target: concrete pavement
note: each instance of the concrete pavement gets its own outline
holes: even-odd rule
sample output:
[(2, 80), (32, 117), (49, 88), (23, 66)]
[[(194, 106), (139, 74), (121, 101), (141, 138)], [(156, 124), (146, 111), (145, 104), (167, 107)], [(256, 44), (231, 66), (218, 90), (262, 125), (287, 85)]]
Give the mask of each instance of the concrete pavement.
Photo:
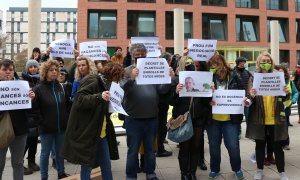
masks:
[[(299, 117), (295, 115), (291, 117), (291, 122), (294, 126), (289, 128), (291, 145), (290, 143), (291, 150), (285, 152), (286, 168), (286, 172), (290, 180), (299, 180), (300, 178), (300, 124), (296, 123)], [(157, 158), (157, 167), (156, 172), (159, 179), (166, 180), (180, 180), (180, 172), (177, 158), (178, 154), (178, 149), (175, 143), (170, 141), (166, 146), (167, 150), (173, 151), (173, 156), (161, 158)], [(240, 143), (241, 148), (242, 170), (244, 171), (245, 179), (249, 180), (253, 179), (253, 176), (256, 170), (256, 164), (253, 164), (250, 160), (250, 155), (254, 152), (255, 144), (254, 142), (244, 137), (245, 133), (246, 124), (242, 123), (242, 137)], [(126, 153), (127, 152), (126, 141), (126, 136), (118, 136), (117, 138), (120, 142), (119, 150), (120, 156), (120, 160), (112, 161), (112, 167), (113, 175), (115, 180), (125, 180), (125, 175)], [(234, 174), (231, 170), (227, 150), (222, 143), (222, 151), (221, 174), (218, 179), (221, 180), (229, 180), (234, 179)], [(275, 164), (264, 168), (264, 180), (280, 180)], [(7, 156), (6, 165), (3, 176), (3, 180), (12, 180), (12, 170), (10, 160), (10, 155), (8, 152)], [(65, 161), (66, 173), (73, 174), (80, 173), (80, 166), (71, 164)], [(199, 180), (202, 179), (208, 179), (209, 170), (205, 171), (198, 169), (196, 174)], [(58, 178), (55, 169), (49, 166), (49, 180), (54, 180)], [(40, 172), (35, 172), (34, 174), (25, 176), (25, 180), (36, 180), (40, 179)], [(209, 153), (207, 141), (207, 137), (205, 134), (205, 157), (206, 161), (209, 161)], [(145, 174), (143, 173), (138, 174), (138, 179), (145, 179)], [(37, 158), (39, 161), (40, 149), (40, 145), (39, 143)], [(209, 163), (207, 163), (207, 164), (209, 168)], [(52, 163), (51, 159), (49, 162)], [(27, 160), (25, 164), (27, 165)]]

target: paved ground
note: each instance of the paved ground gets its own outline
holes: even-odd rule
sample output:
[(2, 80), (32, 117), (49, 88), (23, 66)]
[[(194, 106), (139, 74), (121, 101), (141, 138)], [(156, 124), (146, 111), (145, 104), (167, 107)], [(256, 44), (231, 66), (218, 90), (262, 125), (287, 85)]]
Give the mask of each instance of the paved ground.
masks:
[[(296, 116), (291, 116), (291, 121), (294, 126), (290, 128), (291, 150), (285, 152), (286, 168), (286, 172), (290, 180), (300, 180), (300, 143), (299, 139), (300, 135), (300, 124), (297, 123), (298, 117)], [(180, 179), (180, 172), (177, 158), (178, 154), (178, 149), (175, 144), (170, 141), (166, 146), (166, 149), (173, 151), (173, 156), (164, 158), (157, 158), (157, 167), (156, 172), (159, 178), (159, 179), (170, 180), (175, 180)], [(256, 169), (256, 164), (254, 164), (249, 160), (251, 155), (254, 151), (254, 142), (248, 139), (244, 138), (245, 128), (245, 123), (242, 124), (243, 130), (242, 138), (240, 142), (241, 148), (242, 168), (245, 175), (245, 179), (253, 179), (253, 175)], [(126, 153), (127, 149), (126, 144), (126, 136), (118, 136), (118, 140), (121, 142), (119, 148), (120, 156), (121, 156), (120, 160), (112, 162), (112, 166), (113, 174), (115, 180), (125, 180), (125, 171)], [(234, 175), (230, 167), (228, 156), (228, 154), (223, 144), (222, 147), (222, 153), (221, 176), (217, 179), (224, 180), (222, 179), (229, 180), (234, 179)], [(264, 171), (264, 180), (280, 180), (276, 168), (276, 166), (272, 165), (273, 166), (266, 167)], [(7, 157), (7, 161), (3, 176), (3, 180), (12, 180), (12, 170), (10, 162), (10, 154), (8, 153)], [(75, 174), (80, 172), (80, 169), (78, 165), (73, 165), (67, 162), (65, 164), (67, 174)], [(208, 179), (208, 175), (209, 171), (202, 171), (198, 168), (197, 173), (198, 179)], [(31, 175), (25, 176), (25, 180), (37, 180), (41, 178), (39, 172), (35, 172), (35, 173)], [(55, 170), (51, 167), (49, 167), (49, 179), (53, 180), (57, 179), (57, 175)], [(208, 145), (206, 142), (205, 147), (205, 157), (207, 161), (209, 160)], [(138, 174), (138, 179), (145, 179), (145, 174)], [(39, 156), (40, 152), (36, 155)], [(39, 148), (40, 151), (40, 145)]]

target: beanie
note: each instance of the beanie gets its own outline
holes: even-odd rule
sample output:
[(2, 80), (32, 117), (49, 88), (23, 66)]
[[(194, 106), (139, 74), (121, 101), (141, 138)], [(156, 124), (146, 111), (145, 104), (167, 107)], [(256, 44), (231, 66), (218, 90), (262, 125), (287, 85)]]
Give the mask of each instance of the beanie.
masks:
[(235, 61), (237, 66), (238, 65), (239, 65), (240, 62), (246, 62), (248, 60), (244, 57), (238, 57)]
[(32, 66), (37, 66), (35, 67), (39, 68), (39, 64), (36, 60), (30, 59), (28, 61), (27, 59), (26, 66), (26, 72), (28, 72), (28, 68)]

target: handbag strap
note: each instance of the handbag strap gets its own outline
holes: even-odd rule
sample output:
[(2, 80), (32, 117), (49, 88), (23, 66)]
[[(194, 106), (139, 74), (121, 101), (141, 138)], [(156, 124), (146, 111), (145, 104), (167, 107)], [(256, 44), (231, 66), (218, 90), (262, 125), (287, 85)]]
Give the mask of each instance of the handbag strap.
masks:
[(193, 97), (191, 97), (189, 108), (189, 112), (190, 111), (193, 101)]

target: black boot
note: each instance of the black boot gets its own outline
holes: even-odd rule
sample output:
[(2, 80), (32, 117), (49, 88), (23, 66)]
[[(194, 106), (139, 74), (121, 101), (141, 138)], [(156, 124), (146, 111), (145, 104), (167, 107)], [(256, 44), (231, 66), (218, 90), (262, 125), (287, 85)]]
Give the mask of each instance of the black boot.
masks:
[(189, 180), (197, 180), (195, 173), (196, 174), (197, 167), (199, 160), (199, 156), (197, 155), (192, 155), (190, 161), (190, 176)]
[(33, 171), (39, 171), (40, 169), (40, 167), (35, 163), (35, 159), (31, 159), (33, 160), (28, 160), (28, 168)]
[(33, 174), (33, 171), (28, 168), (24, 167), (23, 166), (24, 170), (24, 175), (28, 175)]
[(191, 173), (189, 177), (189, 180), (197, 180), (195, 173)]
[(181, 180), (189, 180), (189, 158), (187, 157), (178, 157), (179, 163), (181, 174)]

